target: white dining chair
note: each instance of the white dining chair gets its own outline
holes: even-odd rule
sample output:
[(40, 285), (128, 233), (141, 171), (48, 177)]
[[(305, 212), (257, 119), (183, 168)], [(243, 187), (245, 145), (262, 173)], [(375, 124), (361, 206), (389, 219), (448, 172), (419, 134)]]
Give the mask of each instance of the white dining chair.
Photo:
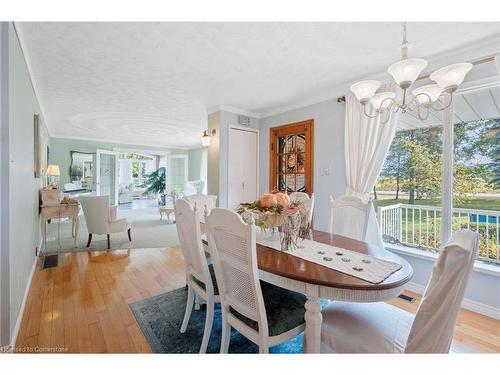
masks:
[(455, 233), (443, 248), (433, 267), (432, 274), (416, 314), (414, 315), (387, 303), (355, 303), (333, 302), (322, 311), (323, 319), (321, 331), (321, 351), (341, 353), (449, 353), (458, 313), (478, 250), (478, 234), (469, 230), (462, 230)]
[(309, 197), (308, 193), (302, 192), (292, 192), (289, 196), (290, 202), (298, 202), (302, 203), (308, 212), (309, 214), (309, 221), (311, 222), (313, 218), (314, 200), (314, 194), (313, 194)]
[(221, 300), (222, 318), (222, 330), (221, 353), (228, 352), (232, 327), (250, 340), (258, 345), (260, 353), (267, 353), (269, 348), (291, 339), (301, 333), (305, 327), (304, 317), (306, 296), (260, 281), (257, 260), (255, 228), (251, 218), (249, 224), (245, 224), (240, 215), (228, 209), (214, 208), (206, 219), (209, 247), (213, 261)]
[(216, 207), (217, 197), (216, 195), (193, 194), (193, 195), (186, 196), (182, 197), (193, 205), (197, 207), (198, 210), (203, 216), (206, 208), (208, 215), (212, 209)]
[(93, 234), (102, 235), (107, 234), (107, 248), (110, 249), (111, 245), (110, 234), (127, 231), (129, 241), (132, 241), (131, 236), (131, 227), (129, 222), (125, 218), (119, 219), (117, 216), (117, 206), (109, 206), (109, 196), (87, 196), (79, 195), (78, 200), (81, 204), (85, 219), (89, 235), (87, 245), (86, 247), (89, 248), (91, 244)]
[(359, 197), (348, 196), (344, 196), (334, 199), (330, 195), (330, 233), (336, 234), (372, 244), (380, 247), (384, 246), (382, 240), (372, 201), (364, 202)]
[(183, 198), (176, 201), (175, 209), (176, 225), (180, 243), (186, 263), (186, 277), (188, 289), (188, 293), (184, 318), (179, 332), (183, 333), (186, 331), (196, 297), (197, 295), (206, 302), (206, 315), (204, 332), (200, 348), (200, 353), (205, 353), (207, 348), (213, 323), (215, 303), (219, 303), (220, 299), (213, 266), (208, 264), (202, 244), (200, 225), (201, 212), (189, 202)]

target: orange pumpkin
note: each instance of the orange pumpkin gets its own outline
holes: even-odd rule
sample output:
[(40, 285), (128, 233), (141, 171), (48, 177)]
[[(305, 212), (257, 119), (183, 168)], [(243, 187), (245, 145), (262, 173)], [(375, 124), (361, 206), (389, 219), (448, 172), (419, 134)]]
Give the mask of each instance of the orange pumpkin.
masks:
[(271, 208), (275, 206), (278, 203), (275, 195), (270, 193), (265, 193), (267, 194), (262, 195), (259, 200), (260, 202), (260, 206), (263, 208)]
[(288, 207), (290, 202), (287, 194), (282, 192), (279, 192), (275, 194), (278, 205), (279, 204), (284, 208)]

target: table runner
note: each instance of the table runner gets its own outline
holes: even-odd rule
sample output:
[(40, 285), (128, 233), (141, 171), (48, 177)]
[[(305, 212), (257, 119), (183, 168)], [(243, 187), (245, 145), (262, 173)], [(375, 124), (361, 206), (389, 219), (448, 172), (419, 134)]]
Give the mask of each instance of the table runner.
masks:
[[(392, 274), (402, 268), (400, 264), (380, 259), (367, 255), (341, 248), (306, 239), (298, 242), (299, 248), (286, 253), (332, 269), (364, 280), (374, 284), (377, 284), (383, 281)], [(257, 234), (257, 243), (270, 248), (281, 251), (281, 246), (279, 238), (272, 238), (267, 235)]]

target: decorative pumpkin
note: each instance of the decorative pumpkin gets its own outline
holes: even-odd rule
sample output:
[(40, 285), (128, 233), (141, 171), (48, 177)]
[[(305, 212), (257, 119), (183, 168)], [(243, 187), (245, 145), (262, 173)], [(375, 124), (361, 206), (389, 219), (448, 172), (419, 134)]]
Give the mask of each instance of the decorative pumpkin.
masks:
[(282, 192), (279, 192), (275, 194), (278, 205), (279, 204), (284, 208), (288, 207), (290, 203), (288, 195)]
[(260, 202), (260, 206), (263, 208), (271, 208), (275, 206), (278, 203), (275, 195), (270, 193), (265, 193), (267, 194), (262, 195), (259, 200)]

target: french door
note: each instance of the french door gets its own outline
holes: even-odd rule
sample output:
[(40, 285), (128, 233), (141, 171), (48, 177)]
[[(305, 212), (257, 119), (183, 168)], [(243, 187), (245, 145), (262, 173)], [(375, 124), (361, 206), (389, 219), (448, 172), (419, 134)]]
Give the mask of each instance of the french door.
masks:
[(280, 191), (289, 193), (294, 192), (304, 192), (310, 195), (313, 193), (313, 143), (314, 119), (299, 122), (276, 127), (270, 129), (270, 179), (269, 187), (270, 191)]
[(97, 150), (96, 151), (96, 196), (109, 196), (110, 205), (118, 205), (118, 179), (119, 173), (118, 152), (106, 150)]
[(166, 185), (168, 194), (175, 193), (178, 195), (183, 194), (188, 176), (188, 155), (169, 155), (167, 161), (167, 180)]

